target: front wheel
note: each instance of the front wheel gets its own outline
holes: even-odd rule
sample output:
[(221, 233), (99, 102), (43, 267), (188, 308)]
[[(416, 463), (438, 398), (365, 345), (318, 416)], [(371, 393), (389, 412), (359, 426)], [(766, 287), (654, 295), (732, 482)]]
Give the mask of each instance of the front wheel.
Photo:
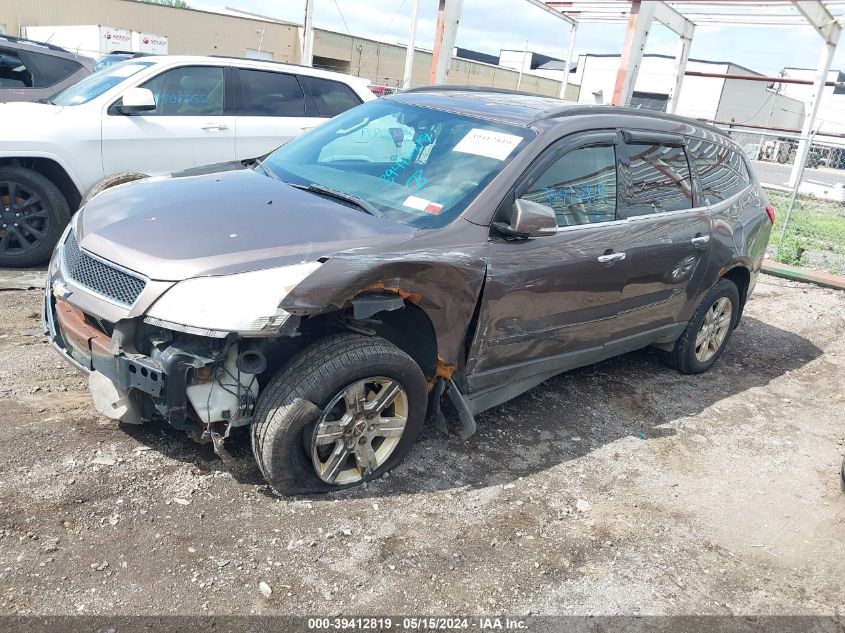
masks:
[(7, 267), (35, 266), (47, 261), (70, 218), (68, 203), (59, 189), (46, 177), (32, 170), (19, 167), (5, 166), (0, 168), (0, 266)]
[(696, 374), (704, 372), (712, 366), (724, 351), (739, 317), (740, 298), (737, 286), (729, 279), (720, 279), (704, 298), (681, 336), (668, 356), (669, 363), (684, 374)]
[(418, 365), (405, 353), (384, 339), (353, 334), (338, 334), (308, 346), (276, 374), (259, 398), (252, 430), (253, 452), (263, 475), (274, 489), (281, 494), (325, 492), (349, 487), (377, 478), (400, 463), (413, 446), (425, 417), (427, 402), (426, 381)]

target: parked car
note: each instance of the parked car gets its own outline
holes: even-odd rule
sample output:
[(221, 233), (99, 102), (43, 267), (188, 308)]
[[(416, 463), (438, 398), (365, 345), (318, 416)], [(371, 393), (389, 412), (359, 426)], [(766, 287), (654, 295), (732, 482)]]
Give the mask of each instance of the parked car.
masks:
[[(109, 417), (133, 424), (159, 418), (197, 438), (211, 439), (225, 458), (225, 440), (234, 428), (250, 426), (255, 458), (268, 482), (280, 493), (327, 491), (371, 481), (397, 465), (411, 449), (427, 413), (438, 420), (444, 390), (459, 412), (464, 437), (475, 431), (475, 415), (511, 399), (560, 372), (653, 345), (681, 372), (694, 375), (710, 368), (723, 353), (757, 280), (775, 215), (739, 147), (716, 128), (652, 111), (565, 104), (557, 99), (491, 90), (429, 88), (401, 93), (358, 106), (272, 153), (253, 168), (185, 175), (128, 184), (100, 194), (75, 215), (49, 265), (44, 325), (58, 353), (87, 373), (95, 407)], [(396, 127), (397, 157), (385, 160), (382, 146), (363, 144), (348, 161), (349, 136), (368, 129), (374, 138)]]
[(150, 53), (145, 53), (119, 50), (115, 50), (99, 58), (94, 67), (94, 73), (124, 61), (150, 56)]
[(0, 35), (0, 103), (16, 101), (35, 101), (49, 96), (62, 89), (75, 83), (92, 73), (94, 63), (92, 59), (70, 52), (57, 46), (14, 37), (7, 35)]
[(153, 56), (129, 60), (98, 72), (56, 94), (45, 103), (0, 103), (0, 266), (34, 265), (47, 260), (70, 216), (84, 198), (109, 187), (148, 176), (158, 176), (201, 165), (260, 157), (327, 119), (365, 101), (376, 99), (363, 79), (322, 70), (270, 62), (230, 58)]

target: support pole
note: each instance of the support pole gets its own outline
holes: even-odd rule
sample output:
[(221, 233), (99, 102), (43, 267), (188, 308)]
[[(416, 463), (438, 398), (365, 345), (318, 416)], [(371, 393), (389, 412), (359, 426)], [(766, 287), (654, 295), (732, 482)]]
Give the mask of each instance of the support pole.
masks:
[(569, 82), (569, 77), (572, 66), (572, 60), (574, 53), (574, 48), (577, 31), (577, 23), (572, 23), (570, 29), (569, 46), (564, 68), (564, 76), (561, 85), (561, 91), (559, 95), (561, 99), (566, 99), (566, 93)]
[(680, 36), (678, 50), (675, 58), (676, 66), (675, 70), (674, 87), (667, 104), (667, 112), (674, 114), (677, 110), (678, 103), (684, 79), (688, 59), (694, 32), (692, 26), (688, 38), (685, 34)]
[(630, 12), (613, 95), (612, 104), (618, 106), (624, 106), (629, 105), (649, 33), (651, 23), (655, 12), (656, 2), (642, 2), (638, 0), (633, 0)]
[(313, 60), (313, 16), (314, 0), (306, 0), (305, 14), (303, 28), (303, 41), (301, 59), (302, 64), (308, 66), (312, 66)]
[(413, 0), (412, 4), (411, 23), (409, 32), (407, 49), (406, 53), (405, 64), (401, 89), (407, 89), (411, 88), (413, 70), (413, 66), (415, 50), (415, 42), (418, 18), (419, 6), (419, 0)]
[(429, 78), (429, 82), (433, 84), (441, 84), (446, 83), (451, 62), (453, 49), (455, 45), (457, 30), (461, 15), (463, 0), (439, 0), (438, 14), (434, 42), (434, 48)]
[(836, 42), (826, 42), (821, 53), (815, 81), (813, 85), (813, 95), (805, 113), (805, 118), (801, 133), (801, 138), (799, 142), (790, 175), (789, 186), (797, 189), (810, 148), (811, 136), (827, 79), (836, 47)]
[(520, 90), (523, 75), (525, 68), (527, 55), (528, 43), (528, 39), (526, 39), (525, 42), (521, 65), (519, 70), (518, 79), (517, 83), (516, 90)]

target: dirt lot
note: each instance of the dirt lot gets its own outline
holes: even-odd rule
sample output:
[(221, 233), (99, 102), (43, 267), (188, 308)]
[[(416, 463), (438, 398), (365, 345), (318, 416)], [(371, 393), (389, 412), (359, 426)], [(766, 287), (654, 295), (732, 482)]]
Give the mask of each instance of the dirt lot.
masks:
[[(277, 498), (260, 480), (244, 436), (233, 447), (245, 466), (231, 474), (210, 450), (161, 427), (123, 428), (98, 416), (89, 403), (83, 378), (58, 358), (39, 335), (39, 291), (0, 291), (0, 612), (26, 614), (200, 614), (204, 613), (393, 614), (829, 614), (845, 608), (845, 501), (837, 480), (845, 435), (845, 293), (763, 277), (727, 352), (710, 374), (686, 378), (661, 365), (654, 353), (643, 351), (555, 378), (516, 400), (479, 416), (479, 433), (466, 442), (428, 428), (405, 465), (367, 488), (311, 498)], [(262, 581), (273, 590), (268, 598), (258, 588)]]

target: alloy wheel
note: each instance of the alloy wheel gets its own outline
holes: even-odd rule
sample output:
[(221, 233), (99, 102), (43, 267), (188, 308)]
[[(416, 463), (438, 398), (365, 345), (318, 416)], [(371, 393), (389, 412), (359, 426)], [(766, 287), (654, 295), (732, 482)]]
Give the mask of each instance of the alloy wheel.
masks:
[(728, 297), (721, 297), (714, 303), (706, 313), (701, 327), (696, 337), (695, 346), (695, 355), (697, 360), (703, 363), (708, 361), (717, 353), (724, 341), (730, 329), (732, 318), (732, 303)]
[(315, 428), (311, 444), (312, 463), (316, 473), (322, 481), (336, 485), (344, 485), (357, 482), (381, 467), (394, 452), (403, 435), (408, 417), (408, 397), (402, 386), (395, 380), (385, 377), (371, 377), (351, 383), (335, 395), (324, 410)]
[(49, 211), (41, 197), (32, 190), (18, 182), (12, 181), (0, 181), (0, 255), (18, 255), (34, 249), (48, 235), (50, 222)]

